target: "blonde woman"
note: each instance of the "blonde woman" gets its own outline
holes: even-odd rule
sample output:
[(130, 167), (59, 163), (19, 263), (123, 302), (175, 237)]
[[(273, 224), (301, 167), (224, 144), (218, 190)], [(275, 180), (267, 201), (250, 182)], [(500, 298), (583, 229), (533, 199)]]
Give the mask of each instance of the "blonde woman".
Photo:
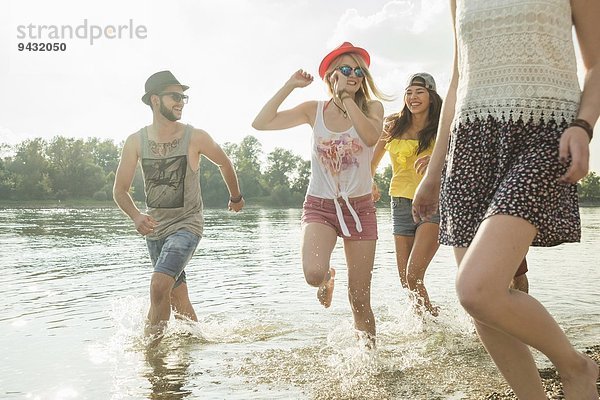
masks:
[(345, 42), (324, 57), (319, 67), (319, 74), (328, 88), (330, 99), (326, 101), (308, 101), (288, 110), (279, 110), (282, 103), (293, 90), (305, 87), (313, 82), (313, 76), (302, 70), (296, 71), (284, 85), (265, 105), (254, 120), (253, 127), (259, 130), (281, 130), (305, 124), (311, 125), (312, 131), (311, 177), (303, 207), (302, 224), (302, 262), (306, 282), (317, 289), (317, 296), (322, 305), (327, 308), (331, 305), (334, 287), (335, 269), (330, 266), (330, 258), (338, 237), (343, 238), (348, 274), (348, 295), (353, 313), (355, 328), (364, 334), (370, 344), (374, 344), (376, 331), (374, 318), (370, 302), (370, 289), (377, 235), (376, 215), (371, 192), (372, 180), (370, 171), (373, 149), (377, 142), (383, 125), (383, 105), (373, 97), (386, 98), (376, 87), (369, 71), (370, 57), (368, 51)]

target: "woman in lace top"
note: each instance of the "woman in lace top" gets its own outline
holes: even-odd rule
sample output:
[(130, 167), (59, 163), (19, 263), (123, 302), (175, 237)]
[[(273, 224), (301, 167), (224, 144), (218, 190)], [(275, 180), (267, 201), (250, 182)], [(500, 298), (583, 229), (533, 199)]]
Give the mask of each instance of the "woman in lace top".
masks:
[[(391, 197), (391, 209), (397, 266), (402, 287), (408, 289), (414, 294), (417, 313), (424, 309), (434, 316), (438, 316), (438, 309), (431, 304), (424, 282), (425, 273), (439, 246), (437, 240), (439, 229), (439, 215), (429, 221), (414, 222), (411, 213), (413, 196), (426, 168), (435, 140), (442, 102), (437, 92), (434, 78), (429, 73), (418, 73), (409, 77), (404, 94), (404, 106), (401, 112), (393, 114), (387, 117), (384, 131), (374, 151), (372, 166), (373, 176), (386, 150), (390, 156), (393, 174), (390, 182), (389, 193)], [(374, 193), (378, 193), (378, 189), (374, 186)]]
[[(529, 346), (536, 348), (549, 358), (560, 374), (566, 399), (579, 400), (599, 399), (595, 383), (599, 367), (586, 356), (575, 350), (555, 320), (537, 300), (525, 293), (509, 289), (509, 284), (529, 246), (551, 246), (580, 240), (580, 227), (576, 182), (587, 174), (589, 163), (589, 144), (600, 109), (600, 2), (592, 0), (451, 0), (455, 37), (454, 71), (442, 112), (437, 141), (425, 175), (416, 192), (413, 202), (413, 216), (416, 221), (429, 218), (440, 205), (440, 243), (453, 246), (459, 268), (456, 285), (460, 302), (473, 319), (481, 341), (519, 399), (547, 399)], [(585, 71), (583, 92), (579, 88), (572, 31), (574, 25)]]

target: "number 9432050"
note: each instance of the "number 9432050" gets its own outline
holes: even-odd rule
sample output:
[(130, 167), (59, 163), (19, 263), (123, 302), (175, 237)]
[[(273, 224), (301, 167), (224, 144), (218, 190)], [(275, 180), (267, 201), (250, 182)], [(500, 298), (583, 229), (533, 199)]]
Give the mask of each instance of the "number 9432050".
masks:
[(46, 52), (51, 52), (66, 51), (66, 43), (61, 43), (39, 42), (41, 43), (35, 42), (28, 42), (26, 43), (18, 43), (17, 47), (19, 51), (23, 51)]

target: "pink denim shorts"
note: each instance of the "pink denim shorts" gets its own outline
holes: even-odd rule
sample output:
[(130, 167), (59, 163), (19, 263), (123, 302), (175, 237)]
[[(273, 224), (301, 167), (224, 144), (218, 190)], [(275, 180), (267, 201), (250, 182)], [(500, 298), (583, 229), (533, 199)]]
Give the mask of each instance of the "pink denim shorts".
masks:
[(336, 232), (339, 237), (348, 240), (378, 240), (376, 210), (370, 193), (366, 195), (349, 199), (350, 204), (357, 214), (362, 226), (362, 231), (358, 233), (356, 223), (345, 201), (341, 198), (338, 199), (341, 208), (344, 221), (351, 236), (344, 236), (341, 225), (337, 215), (334, 200), (307, 195), (303, 205), (303, 211), (301, 221), (302, 225), (310, 223), (321, 223), (332, 227)]

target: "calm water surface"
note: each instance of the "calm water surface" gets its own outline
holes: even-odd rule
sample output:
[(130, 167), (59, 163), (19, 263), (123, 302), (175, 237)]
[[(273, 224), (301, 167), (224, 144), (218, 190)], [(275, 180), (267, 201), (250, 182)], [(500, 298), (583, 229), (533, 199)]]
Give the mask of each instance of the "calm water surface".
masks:
[[(325, 311), (317, 301), (315, 289), (305, 284), (300, 264), (300, 210), (249, 209), (238, 215), (219, 210), (206, 210), (206, 233), (187, 270), (191, 299), (201, 320), (196, 324), (172, 321), (160, 346), (152, 354), (145, 351), (142, 329), (148, 306), (148, 287), (151, 269), (144, 240), (136, 234), (131, 223), (116, 209), (0, 209), (1, 274), (0, 279), (0, 399), (462, 399), (477, 399), (494, 390), (505, 390), (504, 384), (474, 335), (470, 321), (458, 304), (454, 293), (455, 268), (450, 248), (441, 247), (427, 273), (426, 280), (432, 301), (443, 308), (439, 319), (415, 317), (397, 278), (388, 209), (379, 209), (380, 231), (373, 282), (373, 305), (378, 327), (378, 349), (374, 353), (362, 349), (356, 344), (346, 292), (346, 274), (341, 243), (334, 252), (332, 263), (338, 270), (333, 306)], [(586, 208), (582, 209), (583, 242), (546, 249), (532, 249), (529, 256), (531, 293), (546, 305), (578, 348), (600, 343), (600, 276), (598, 251), (600, 242), (600, 208)], [(545, 358), (536, 352), (539, 363), (547, 365)]]

